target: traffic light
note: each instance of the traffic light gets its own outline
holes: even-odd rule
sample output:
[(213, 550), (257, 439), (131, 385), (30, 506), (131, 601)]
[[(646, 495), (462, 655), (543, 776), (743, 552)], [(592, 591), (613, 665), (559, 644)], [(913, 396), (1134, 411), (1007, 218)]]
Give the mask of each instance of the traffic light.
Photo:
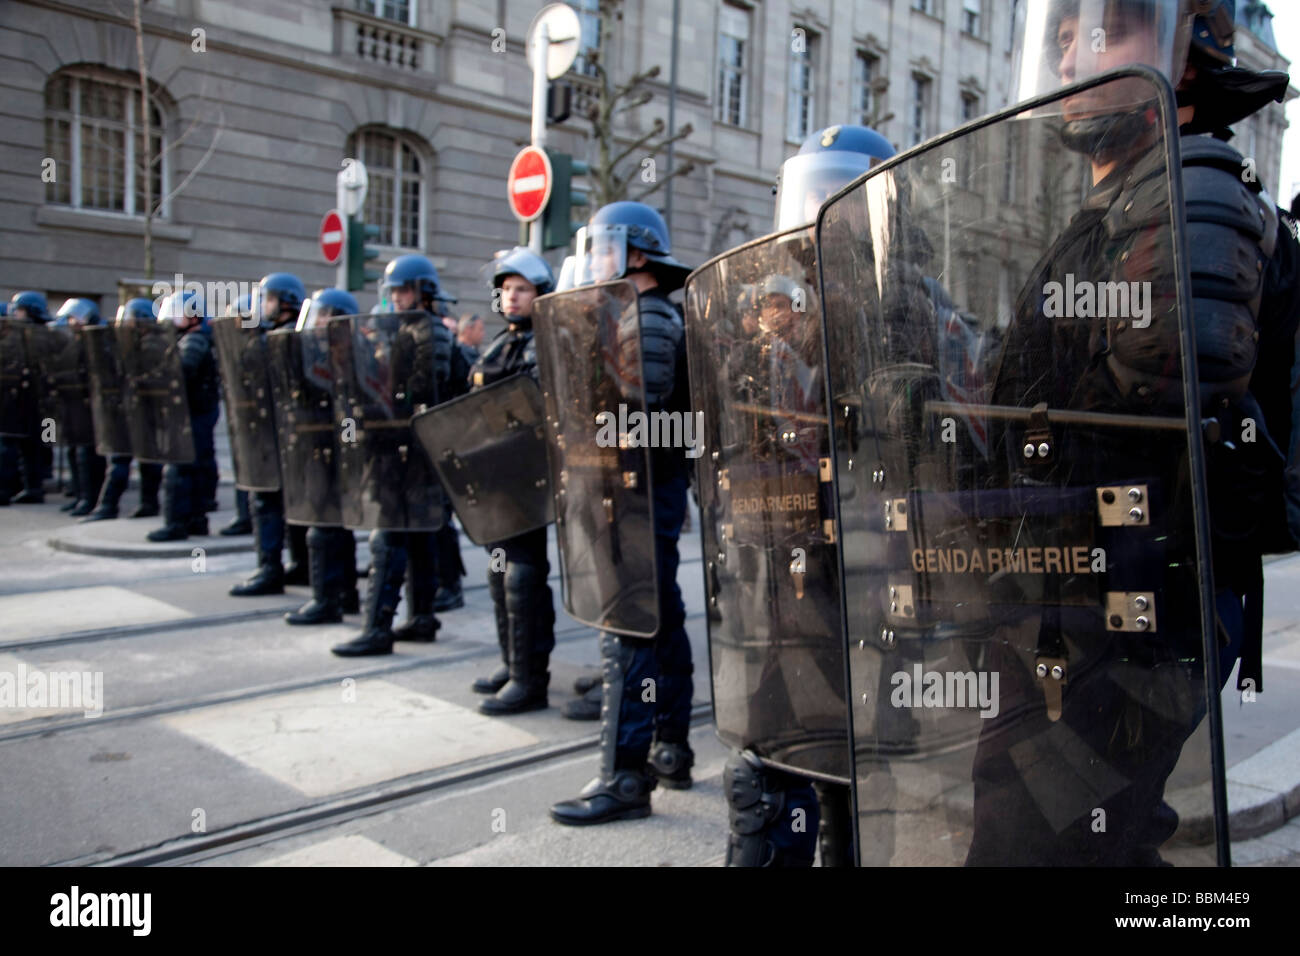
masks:
[(370, 283), (381, 278), (382, 272), (366, 268), (367, 264), (379, 257), (380, 253), (378, 248), (366, 244), (368, 240), (377, 240), (381, 233), (380, 226), (366, 224), (357, 216), (347, 216), (346, 270), (348, 291), (361, 291)]
[(589, 165), (565, 153), (545, 147), (552, 166), (553, 182), (550, 198), (542, 217), (544, 250), (568, 247), (573, 235), (584, 223), (572, 221), (573, 207), (588, 205), (589, 200), (586, 191), (572, 188), (572, 177), (589, 173)]

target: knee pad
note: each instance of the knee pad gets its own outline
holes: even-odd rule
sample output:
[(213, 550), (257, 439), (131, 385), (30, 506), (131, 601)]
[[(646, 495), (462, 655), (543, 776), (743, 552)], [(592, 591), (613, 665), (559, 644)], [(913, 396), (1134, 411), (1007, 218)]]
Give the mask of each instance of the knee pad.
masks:
[(743, 867), (787, 867), (810, 866), (814, 859), (819, 818), (815, 796), (808, 783), (767, 767), (750, 750), (732, 754), (723, 770), (724, 792), (728, 802), (731, 834), (727, 854), (727, 865)]

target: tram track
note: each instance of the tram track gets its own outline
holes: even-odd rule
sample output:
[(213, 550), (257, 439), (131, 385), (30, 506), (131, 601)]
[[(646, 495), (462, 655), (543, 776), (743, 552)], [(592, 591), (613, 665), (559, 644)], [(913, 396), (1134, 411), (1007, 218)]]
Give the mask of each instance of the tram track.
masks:
[[(280, 813), (270, 814), (207, 833), (174, 838), (120, 853), (92, 853), (46, 865), (71, 867), (176, 866), (202, 862), (286, 838), (300, 835), (418, 803), (427, 796), (485, 780), (501, 774), (548, 765), (567, 757), (598, 750), (600, 737), (598, 732), (566, 741), (546, 744), (494, 757), (487, 757), (388, 781)], [(706, 703), (691, 708), (692, 728), (711, 718), (711, 705)]]
[[(147, 719), (219, 705), (229, 704), (286, 693), (330, 686), (345, 678), (357, 680), (382, 677), (417, 670), (433, 670), (483, 658), (498, 658), (500, 649), (484, 644), (476, 644), (461, 650), (455, 650), (433, 657), (410, 658), (370, 668), (271, 683), (227, 691), (220, 691), (189, 698), (143, 704), (106, 712), (92, 720), (83, 716), (27, 721), (11, 730), (0, 730), (0, 744), (36, 737), (42, 737), (82, 730), (93, 730), (106, 724)], [(597, 633), (584, 624), (556, 630), (557, 646), (591, 638)]]

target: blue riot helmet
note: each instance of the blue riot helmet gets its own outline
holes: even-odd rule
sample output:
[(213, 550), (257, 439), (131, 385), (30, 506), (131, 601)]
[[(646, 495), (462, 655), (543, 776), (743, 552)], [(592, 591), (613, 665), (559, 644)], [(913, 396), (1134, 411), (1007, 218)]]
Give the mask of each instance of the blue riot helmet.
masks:
[(511, 249), (497, 252), (488, 267), (491, 273), (489, 284), (494, 288), (500, 288), (506, 278), (512, 275), (517, 275), (534, 286), (538, 295), (544, 295), (554, 290), (555, 278), (551, 267), (541, 256), (524, 246), (517, 246)]
[(97, 304), (90, 299), (82, 298), (68, 298), (57, 312), (55, 322), (59, 325), (85, 326), (102, 324), (102, 318)]
[(190, 289), (173, 292), (164, 298), (158, 309), (158, 323), (172, 323), (183, 332), (196, 328), (206, 326), (208, 319), (202, 293), (196, 290)]
[(253, 316), (263, 323), (272, 327), (278, 327), (291, 320), (282, 318), (286, 311), (296, 317), (307, 297), (305, 286), (297, 276), (286, 272), (270, 273), (262, 278), (253, 293), (251, 308)]
[(154, 302), (146, 298), (139, 297), (131, 299), (120, 305), (116, 314), (115, 322), (120, 325), (130, 322), (151, 323), (157, 321)]
[(659, 213), (646, 204), (632, 201), (620, 201), (600, 207), (586, 225), (586, 252), (579, 262), (576, 284), (581, 285), (610, 280), (628, 275), (630, 250), (640, 250), (648, 260), (643, 270), (653, 274), (662, 292), (669, 293), (680, 288), (691, 269), (672, 257), (667, 226)]
[(357, 301), (349, 292), (336, 288), (324, 288), (316, 291), (303, 305), (297, 321), (296, 330), (301, 331), (323, 325), (331, 317), (357, 315), (360, 311)]
[(418, 290), (422, 306), (437, 314), (443, 313), (438, 303), (454, 303), (458, 300), (441, 289), (437, 270), (427, 257), (417, 254), (406, 254), (389, 261), (380, 284), (380, 295), (391, 302), (393, 290), (404, 287)]
[[(10, 302), (9, 317), (24, 317), (34, 322), (45, 323), (51, 320), (46, 299), (42, 293), (34, 291), (23, 291), (14, 295)], [(23, 316), (17, 315), (21, 309)]]
[(865, 126), (851, 125), (837, 125), (818, 131), (807, 138), (796, 155), (784, 162), (778, 175), (775, 229), (781, 231), (815, 222), (818, 209), (828, 197), (870, 169), (895, 155), (895, 149), (881, 134)]
[(8, 303), (0, 302), (0, 318), (7, 317), (8, 313)]

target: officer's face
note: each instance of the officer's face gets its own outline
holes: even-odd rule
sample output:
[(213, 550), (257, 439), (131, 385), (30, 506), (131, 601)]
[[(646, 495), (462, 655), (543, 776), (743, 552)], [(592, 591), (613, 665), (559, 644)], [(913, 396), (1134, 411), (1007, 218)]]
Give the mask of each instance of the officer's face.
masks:
[(783, 335), (791, 328), (795, 319), (795, 314), (792, 308), (792, 300), (787, 296), (779, 294), (769, 294), (763, 298), (759, 323), (761, 328), (770, 334)]
[[(1058, 73), (1063, 85), (1125, 66), (1144, 63), (1156, 65), (1156, 39), (1151, 29), (1145, 22), (1119, 11), (1112, 10), (1106, 15), (1104, 27), (1096, 28), (1081, 23), (1078, 17), (1063, 18), (1058, 28), (1056, 42), (1061, 57)], [(1130, 84), (1121, 82), (1096, 88), (1066, 100), (1062, 107), (1067, 120), (1079, 119), (1133, 103), (1121, 91)]]
[(412, 285), (402, 285), (391, 289), (389, 293), (390, 300), (397, 311), (415, 310), (419, 304), (419, 293)]
[(619, 276), (622, 271), (619, 252), (617, 245), (610, 241), (599, 241), (592, 246), (590, 253), (592, 278), (595, 282), (601, 282), (608, 281)]
[(9, 317), (24, 320), (28, 319), (28, 313), (25, 307), (20, 306), (9, 313)]
[(501, 298), (502, 310), (505, 315), (523, 318), (530, 317), (532, 310), (532, 304), (537, 295), (536, 287), (520, 276), (512, 275), (505, 278), (501, 287)]

